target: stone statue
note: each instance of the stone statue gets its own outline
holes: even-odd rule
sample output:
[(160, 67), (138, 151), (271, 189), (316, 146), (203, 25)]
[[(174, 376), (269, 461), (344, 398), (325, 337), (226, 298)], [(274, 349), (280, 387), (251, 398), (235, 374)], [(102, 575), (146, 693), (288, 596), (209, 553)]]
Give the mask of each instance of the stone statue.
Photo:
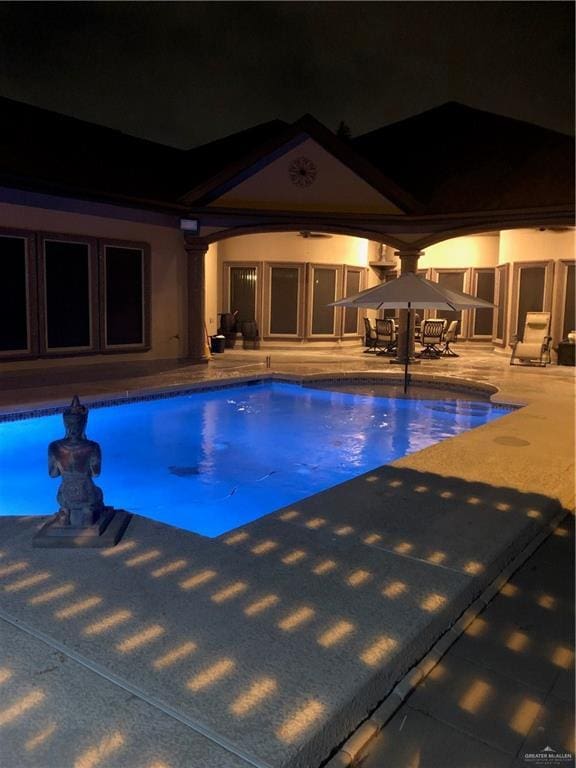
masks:
[(62, 481), (56, 498), (61, 508), (52, 523), (57, 526), (84, 528), (96, 525), (104, 509), (102, 490), (95, 485), (92, 478), (100, 474), (101, 464), (101, 453), (99, 444), (86, 438), (85, 431), (88, 415), (88, 409), (80, 403), (79, 398), (75, 395), (70, 406), (63, 412), (63, 419), (66, 431), (65, 437), (50, 443), (48, 450), (48, 469), (50, 477), (61, 477)]

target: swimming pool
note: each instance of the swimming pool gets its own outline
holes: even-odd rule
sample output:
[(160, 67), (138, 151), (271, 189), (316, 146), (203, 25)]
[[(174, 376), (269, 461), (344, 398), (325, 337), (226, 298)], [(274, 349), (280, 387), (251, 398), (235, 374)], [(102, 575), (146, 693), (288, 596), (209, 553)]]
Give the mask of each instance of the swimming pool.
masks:
[[(509, 409), (482, 402), (398, 399), (328, 391), (280, 382), (256, 382), (246, 385), (90, 409), (87, 437), (100, 443), (103, 456), (102, 475), (95, 481), (104, 490), (104, 502), (211, 538), (396, 459), (508, 413)], [(61, 414), (0, 422), (0, 515), (50, 514), (58, 509), (55, 499), (59, 482), (47, 477), (47, 443), (64, 435)]]

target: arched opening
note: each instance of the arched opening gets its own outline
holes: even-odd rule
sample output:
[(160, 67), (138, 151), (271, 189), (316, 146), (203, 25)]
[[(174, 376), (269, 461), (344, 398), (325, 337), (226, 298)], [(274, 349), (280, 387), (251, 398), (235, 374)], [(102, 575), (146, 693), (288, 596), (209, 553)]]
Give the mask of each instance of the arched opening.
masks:
[[(329, 307), (330, 302), (397, 276), (401, 268), (395, 252), (400, 247), (397, 238), (371, 239), (352, 233), (294, 228), (283, 230), (213, 236), (206, 262), (206, 325), (209, 335), (217, 333), (221, 313), (238, 311), (239, 320), (253, 320), (258, 324), (263, 345), (272, 347), (314, 344), (319, 347), (360, 344), (363, 336), (363, 314), (353, 310)], [(523, 227), (452, 235), (424, 247), (418, 263), (418, 273), (443, 285), (495, 302), (496, 310), (472, 310), (455, 313), (428, 310), (422, 316), (457, 320), (460, 341), (487, 343), (506, 353), (512, 336), (521, 332), (526, 311), (551, 311), (551, 331), (555, 344), (574, 329), (574, 229), (566, 227)], [(385, 316), (396, 313), (389, 310), (379, 314)]]
[(329, 307), (330, 303), (344, 296), (349, 296), (378, 283), (385, 271), (394, 274), (397, 267), (394, 248), (377, 241), (346, 234), (305, 229), (247, 234), (224, 238), (211, 244), (206, 259), (206, 327), (210, 335), (218, 331), (223, 313), (237, 313), (238, 323), (253, 321), (257, 323), (263, 343), (272, 346), (312, 344), (319, 346), (358, 344), (363, 334), (363, 319), (357, 310)]

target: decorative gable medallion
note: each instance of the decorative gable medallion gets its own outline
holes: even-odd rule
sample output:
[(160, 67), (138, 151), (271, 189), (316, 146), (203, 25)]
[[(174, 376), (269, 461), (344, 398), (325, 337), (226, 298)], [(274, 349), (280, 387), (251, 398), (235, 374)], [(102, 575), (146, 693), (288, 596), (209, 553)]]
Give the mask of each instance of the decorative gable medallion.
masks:
[(301, 156), (296, 158), (289, 164), (288, 169), (290, 179), (294, 185), (302, 188), (309, 187), (315, 181), (317, 174), (317, 168), (314, 162), (305, 156)]

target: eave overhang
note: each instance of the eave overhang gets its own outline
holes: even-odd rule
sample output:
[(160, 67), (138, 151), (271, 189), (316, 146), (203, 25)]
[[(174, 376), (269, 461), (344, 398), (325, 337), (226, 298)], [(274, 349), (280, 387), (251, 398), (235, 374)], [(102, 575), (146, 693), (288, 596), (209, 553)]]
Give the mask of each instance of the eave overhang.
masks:
[(440, 214), (404, 215), (321, 213), (282, 211), (231, 209), (214, 209), (193, 206), (187, 209), (187, 215), (199, 222), (199, 236), (208, 243), (246, 234), (270, 232), (308, 230), (329, 232), (334, 234), (355, 235), (378, 241), (390, 241), (390, 236), (397, 237), (400, 244), (403, 236), (410, 236), (410, 242), (425, 247), (450, 237), (495, 230), (547, 226), (575, 226), (575, 212), (572, 206), (559, 206), (518, 210), (489, 211)]

